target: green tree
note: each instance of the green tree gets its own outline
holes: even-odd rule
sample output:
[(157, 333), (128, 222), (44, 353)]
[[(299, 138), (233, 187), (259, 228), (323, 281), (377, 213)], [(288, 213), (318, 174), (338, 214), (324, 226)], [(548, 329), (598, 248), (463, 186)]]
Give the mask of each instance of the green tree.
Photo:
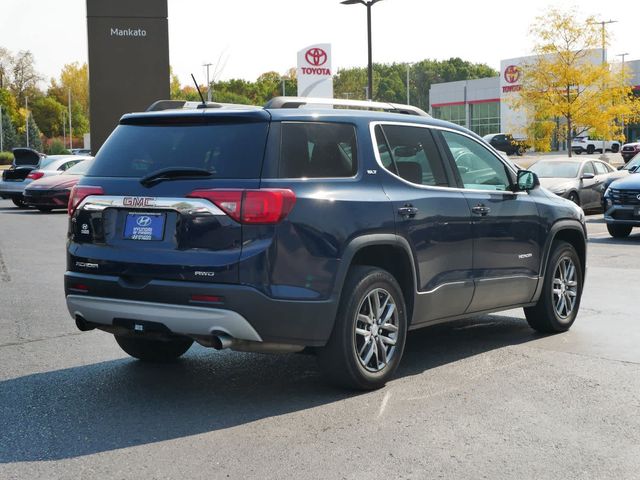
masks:
[[(560, 118), (557, 134), (565, 138), (568, 146), (576, 135), (589, 130), (593, 134), (610, 139), (615, 138), (622, 139), (622, 124), (617, 120), (623, 117), (628, 121), (632, 121), (640, 116), (640, 102), (633, 94), (633, 89), (622, 75), (612, 71), (607, 63), (601, 64), (598, 49), (601, 45), (601, 32), (593, 16), (582, 20), (577, 9), (563, 11), (553, 8), (545, 15), (537, 18), (530, 30), (535, 39), (534, 48), (535, 58), (521, 66), (521, 90), (509, 100), (513, 107), (523, 109), (527, 114), (527, 128), (535, 148), (542, 151), (549, 151), (555, 130), (552, 126)], [(568, 156), (572, 154), (571, 148), (568, 148)]]
[(88, 68), (86, 63), (81, 65), (77, 61), (69, 64), (64, 65), (61, 71), (59, 80), (52, 79), (46, 95), (55, 97), (60, 104), (68, 106), (68, 100), (69, 90), (71, 93), (72, 103), (76, 102), (80, 105), (82, 114), (86, 116), (89, 114), (89, 99)]
[(61, 104), (53, 97), (40, 97), (31, 103), (30, 106), (34, 120), (40, 127), (45, 136), (50, 138), (56, 136), (62, 135), (63, 131), (63, 123), (66, 110), (65, 106)]
[(10, 116), (9, 116), (7, 112), (6, 114), (3, 107), (2, 118), (2, 127), (3, 141), (2, 150), (6, 151), (10, 151), (14, 148), (18, 146), (16, 129)]
[[(31, 148), (38, 151), (42, 151), (42, 143), (41, 138), (42, 134), (31, 114), (27, 115), (28, 128), (29, 148)], [(26, 146), (26, 141), (22, 144)], [(25, 135), (23, 138), (27, 137)]]

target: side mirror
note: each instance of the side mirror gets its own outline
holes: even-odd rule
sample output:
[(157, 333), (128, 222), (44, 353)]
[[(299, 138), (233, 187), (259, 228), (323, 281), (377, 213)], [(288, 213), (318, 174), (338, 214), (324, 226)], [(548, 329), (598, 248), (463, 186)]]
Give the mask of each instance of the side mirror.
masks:
[(529, 191), (540, 185), (539, 179), (537, 175), (533, 172), (526, 170), (519, 170), (517, 174), (517, 185), (518, 191)]
[(582, 180), (592, 179), (595, 178), (595, 174), (590, 172), (586, 172), (588, 173), (583, 173), (581, 177), (581, 181)]

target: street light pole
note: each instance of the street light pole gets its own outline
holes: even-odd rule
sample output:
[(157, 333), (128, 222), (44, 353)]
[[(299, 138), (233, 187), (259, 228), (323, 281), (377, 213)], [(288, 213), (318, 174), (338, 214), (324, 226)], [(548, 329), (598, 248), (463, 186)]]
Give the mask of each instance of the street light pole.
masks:
[[(626, 80), (625, 77), (625, 57), (630, 54), (628, 53), (624, 53), (615, 55), (621, 57), (622, 61), (621, 72), (623, 85)], [(625, 122), (624, 115), (621, 116), (622, 126), (622, 132), (624, 136), (624, 140), (626, 143), (627, 137), (625, 130)]]
[(209, 73), (209, 69), (212, 64), (210, 63), (203, 64), (203, 66), (206, 67), (207, 85), (207, 101), (211, 103), (211, 86)]
[(407, 62), (406, 84), (407, 104), (408, 105), (410, 105), (410, 68), (412, 64), (411, 62)]
[(382, 0), (371, 0), (367, 1), (363, 0), (345, 0), (340, 3), (345, 5), (362, 4), (367, 8), (367, 25), (368, 47), (368, 62), (367, 71), (368, 77), (367, 96), (367, 100), (372, 100), (373, 96), (373, 80), (372, 51), (371, 15), (371, 7)]
[(69, 126), (69, 136), (70, 146), (69, 150), (71, 151), (73, 148), (73, 138), (72, 121), (72, 117), (71, 96), (71, 90), (69, 87), (68, 92), (68, 104)]
[[(597, 24), (601, 25), (602, 50), (602, 57), (601, 64), (603, 67), (606, 62), (606, 25), (614, 23), (617, 23), (617, 20), (609, 20), (607, 21), (601, 21), (591, 22), (591, 24)], [(604, 160), (608, 160), (605, 151), (605, 140), (603, 137), (602, 144), (602, 148), (601, 155), (600, 159)]]
[(28, 99), (25, 95), (25, 99), (26, 119), (26, 147), (29, 148), (29, 122), (28, 124), (29, 116), (28, 103)]
[(4, 150), (3, 145), (3, 126), (2, 111), (2, 107), (0, 104), (0, 152), (2, 152)]

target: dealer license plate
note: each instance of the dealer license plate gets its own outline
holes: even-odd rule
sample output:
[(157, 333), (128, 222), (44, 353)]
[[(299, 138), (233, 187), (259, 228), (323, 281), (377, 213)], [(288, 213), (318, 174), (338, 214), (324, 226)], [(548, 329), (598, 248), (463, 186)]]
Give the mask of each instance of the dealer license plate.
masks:
[(125, 224), (124, 235), (124, 239), (146, 241), (159, 241), (163, 239), (164, 234), (165, 214), (161, 213), (128, 213)]

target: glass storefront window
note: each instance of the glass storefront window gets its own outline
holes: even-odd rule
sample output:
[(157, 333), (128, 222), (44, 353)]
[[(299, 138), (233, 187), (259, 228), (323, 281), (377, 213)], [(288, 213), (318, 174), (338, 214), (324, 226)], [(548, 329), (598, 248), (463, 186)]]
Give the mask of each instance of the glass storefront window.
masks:
[(500, 102), (488, 102), (486, 103), (470, 104), (470, 114), (471, 118), (470, 123), (470, 129), (479, 135), (484, 136), (488, 134), (500, 132)]
[(436, 107), (432, 107), (433, 118), (439, 119), (451, 122), (462, 126), (466, 126), (466, 117), (465, 104), (461, 105), (448, 105)]

